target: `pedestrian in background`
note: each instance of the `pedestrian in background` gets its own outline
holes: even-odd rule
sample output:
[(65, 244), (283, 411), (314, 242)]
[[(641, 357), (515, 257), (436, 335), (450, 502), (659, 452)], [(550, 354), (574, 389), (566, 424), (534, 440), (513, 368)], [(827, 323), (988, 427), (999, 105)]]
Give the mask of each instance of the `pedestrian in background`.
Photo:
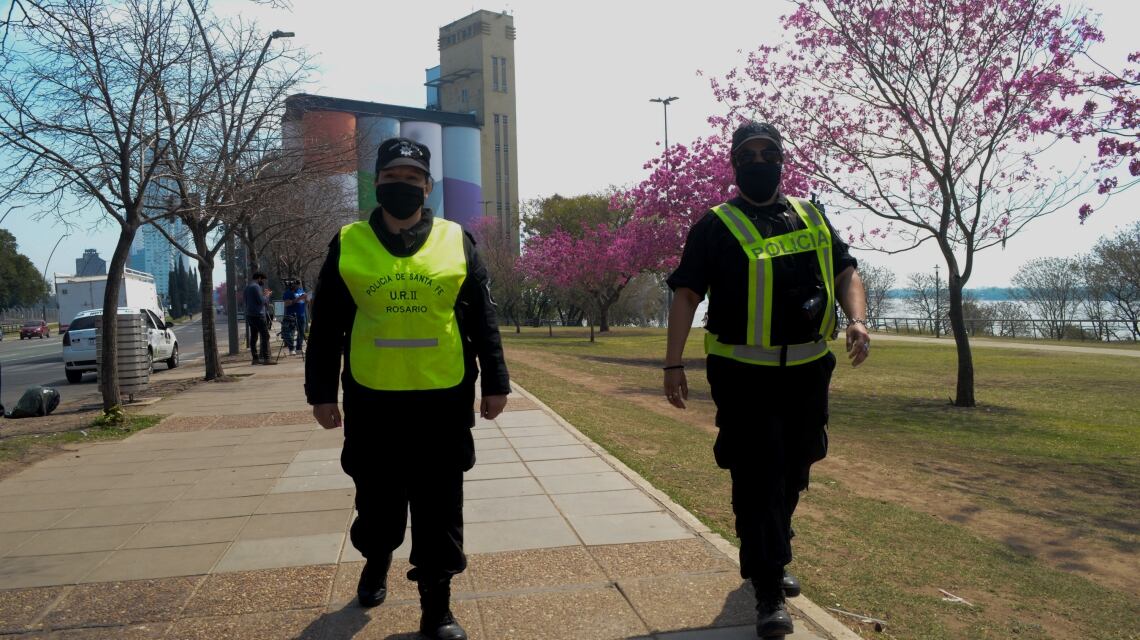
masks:
[(269, 319), (268, 310), (270, 290), (266, 289), (267, 277), (263, 272), (256, 272), (245, 289), (243, 297), (251, 357), (254, 365), (264, 365), (275, 364), (269, 357)]
[[(285, 316), (292, 319), (290, 331), (284, 336), (289, 355), (300, 355), (303, 351), (307, 318), (307, 307), (308, 295), (305, 290), (303, 284), (300, 280), (286, 280), (285, 285), (285, 290), (282, 296)], [(283, 321), (283, 331), (285, 326)]]

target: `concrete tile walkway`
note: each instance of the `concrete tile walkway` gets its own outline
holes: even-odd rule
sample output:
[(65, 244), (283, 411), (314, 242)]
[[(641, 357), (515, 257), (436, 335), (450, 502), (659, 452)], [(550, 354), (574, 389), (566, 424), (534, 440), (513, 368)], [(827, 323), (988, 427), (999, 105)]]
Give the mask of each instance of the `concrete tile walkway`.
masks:
[[(168, 417), (158, 426), (121, 442), (81, 446), (0, 482), (0, 633), (22, 638), (414, 638), (419, 614), (414, 584), (404, 579), (411, 536), (395, 554), (388, 603), (365, 611), (353, 603), (362, 559), (346, 538), (353, 515), (353, 484), (338, 466), (342, 433), (317, 428), (303, 400), (299, 359), (272, 368), (230, 367), (230, 373), (253, 373), (237, 382), (205, 384), (148, 408)], [(465, 538), (471, 566), (453, 584), (456, 614), (474, 638), (582, 639), (639, 638), (728, 640), (753, 637), (753, 596), (734, 565), (734, 549), (535, 400), (520, 392), (497, 421), (479, 421), (475, 428), (478, 464), (465, 478)], [(804, 598), (796, 598), (797, 639), (856, 637)]]

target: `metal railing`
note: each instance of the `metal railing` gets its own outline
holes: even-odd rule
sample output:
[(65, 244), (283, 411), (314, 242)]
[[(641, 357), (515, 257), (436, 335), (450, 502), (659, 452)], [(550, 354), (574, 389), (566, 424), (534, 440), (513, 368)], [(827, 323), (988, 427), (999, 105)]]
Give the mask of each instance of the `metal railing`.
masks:
[[(1043, 319), (965, 318), (965, 323), (968, 334), (973, 337), (996, 337), (1044, 340), (1066, 340), (1112, 342), (1134, 342), (1136, 339), (1129, 322), (1117, 320), (1091, 320), (1087, 319), (1056, 321)], [(870, 323), (873, 329), (877, 331), (905, 335), (946, 336), (952, 333), (948, 319), (936, 321), (926, 318), (902, 317), (874, 318)]]

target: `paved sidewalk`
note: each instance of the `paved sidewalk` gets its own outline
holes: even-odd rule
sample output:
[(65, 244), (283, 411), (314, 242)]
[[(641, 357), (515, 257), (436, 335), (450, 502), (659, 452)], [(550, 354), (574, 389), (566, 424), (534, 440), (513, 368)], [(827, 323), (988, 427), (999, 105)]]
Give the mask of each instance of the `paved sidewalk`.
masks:
[[(253, 374), (236, 382), (205, 384), (147, 409), (168, 416), (160, 425), (121, 442), (89, 445), (44, 461), (0, 483), (0, 636), (39, 639), (270, 639), (415, 638), (419, 614), (414, 584), (406, 580), (409, 534), (390, 573), (390, 599), (378, 609), (364, 610), (355, 605), (355, 585), (363, 562), (345, 535), (353, 514), (353, 484), (338, 466), (342, 432), (317, 428), (303, 399), (299, 358), (272, 367), (229, 366), (228, 373)], [(753, 595), (736, 570), (734, 549), (535, 400), (522, 392), (512, 395), (506, 412), (495, 421), (479, 420), (475, 431), (478, 465), (465, 476), (465, 536), (470, 568), (453, 582), (456, 615), (475, 639), (579, 639), (656, 638), (676, 640), (754, 638)], [(794, 599), (798, 632), (789, 639), (857, 637), (803, 597)]]

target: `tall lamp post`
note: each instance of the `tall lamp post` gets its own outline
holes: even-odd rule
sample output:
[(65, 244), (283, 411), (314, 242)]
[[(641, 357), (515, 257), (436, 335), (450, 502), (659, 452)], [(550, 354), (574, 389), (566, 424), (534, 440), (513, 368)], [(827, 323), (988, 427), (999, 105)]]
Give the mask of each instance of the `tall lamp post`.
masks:
[[(663, 108), (664, 122), (664, 154), (667, 168), (672, 175), (672, 165), (671, 158), (669, 154), (668, 131), (668, 119), (667, 114), (669, 104), (679, 99), (676, 95), (664, 98), (659, 97), (650, 99), (649, 101), (662, 104)], [(668, 327), (669, 310), (672, 303), (672, 290), (666, 287), (666, 294), (664, 316), (662, 325)]]
[(664, 116), (664, 143), (665, 145), (664, 154), (667, 166), (671, 172), (672, 166), (669, 154), (668, 131), (668, 120), (667, 113), (669, 104), (679, 99), (676, 95), (665, 98), (653, 98), (648, 101), (662, 104)]
[[(47, 259), (43, 273), (45, 285), (47, 281), (47, 271), (55, 252), (62, 240), (71, 234), (63, 234), (56, 242)], [(46, 323), (46, 297), (42, 309), (42, 318)], [(60, 323), (63, 319), (59, 319)], [(57, 333), (58, 331), (58, 325), (57, 327)]]
[[(226, 302), (228, 333), (228, 353), (233, 356), (240, 351), (236, 303), (236, 271), (234, 259), (235, 247), (233, 228), (231, 224), (227, 222), (225, 234), (225, 246)], [(267, 38), (265, 43), (246, 83), (242, 104), (242, 112), (244, 113), (253, 81), (264, 60), (272, 41), (279, 38), (287, 38), (294, 37), (295, 33), (290, 31), (274, 30)]]
[(935, 273), (935, 307), (934, 330), (936, 339), (940, 337), (940, 323), (941, 317), (940, 294), (940, 276), (939, 271), (940, 267), (937, 263), (934, 267)]

